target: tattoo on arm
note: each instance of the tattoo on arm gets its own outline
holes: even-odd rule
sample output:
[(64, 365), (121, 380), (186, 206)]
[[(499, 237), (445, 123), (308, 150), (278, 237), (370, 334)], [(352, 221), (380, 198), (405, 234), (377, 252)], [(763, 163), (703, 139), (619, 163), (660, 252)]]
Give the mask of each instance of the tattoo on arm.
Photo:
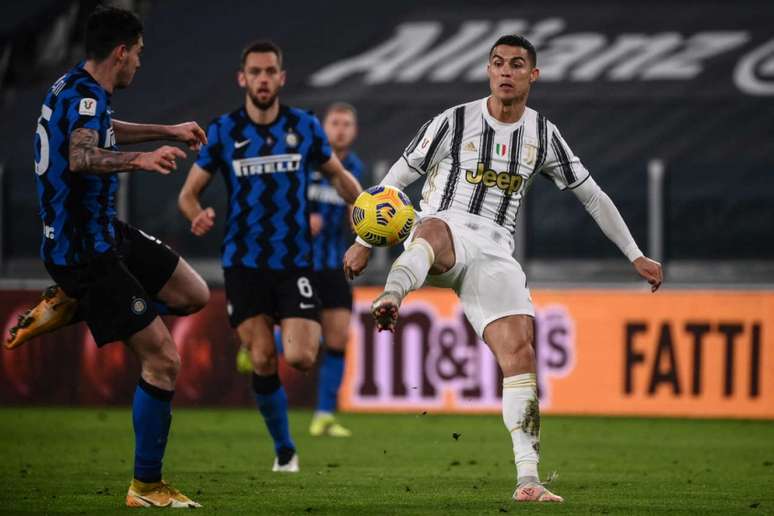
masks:
[(97, 174), (119, 172), (139, 169), (133, 161), (142, 153), (138, 152), (118, 152), (100, 148), (98, 144), (98, 133), (93, 129), (78, 128), (71, 134), (69, 148), (69, 163), (71, 171)]

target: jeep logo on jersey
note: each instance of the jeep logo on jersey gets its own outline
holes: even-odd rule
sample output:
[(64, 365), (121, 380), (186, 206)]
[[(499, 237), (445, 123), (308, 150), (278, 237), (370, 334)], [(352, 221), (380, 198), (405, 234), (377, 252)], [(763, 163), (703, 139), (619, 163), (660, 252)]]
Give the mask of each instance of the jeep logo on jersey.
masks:
[(242, 177), (274, 173), (282, 173), (298, 171), (300, 167), (302, 158), (301, 154), (282, 154), (278, 155), (274, 155), (240, 159), (234, 160), (232, 162), (234, 172), (237, 177)]
[(471, 184), (476, 185), (483, 182), (483, 185), (487, 187), (496, 187), (503, 191), (507, 197), (518, 191), (522, 184), (524, 179), (521, 175), (504, 172), (499, 173), (490, 169), (484, 169), (484, 163), (479, 163), (475, 171), (469, 170), (466, 171), (466, 180)]

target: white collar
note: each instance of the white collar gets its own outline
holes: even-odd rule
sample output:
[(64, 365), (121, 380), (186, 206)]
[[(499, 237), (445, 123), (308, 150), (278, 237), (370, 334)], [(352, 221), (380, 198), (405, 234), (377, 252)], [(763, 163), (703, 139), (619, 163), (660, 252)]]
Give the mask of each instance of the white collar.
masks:
[(496, 130), (513, 130), (522, 124), (526, 118), (527, 112), (526, 106), (521, 118), (517, 121), (512, 123), (505, 123), (498, 120), (489, 113), (488, 106), (488, 97), (486, 97), (481, 100), (481, 110), (485, 119), (490, 126)]

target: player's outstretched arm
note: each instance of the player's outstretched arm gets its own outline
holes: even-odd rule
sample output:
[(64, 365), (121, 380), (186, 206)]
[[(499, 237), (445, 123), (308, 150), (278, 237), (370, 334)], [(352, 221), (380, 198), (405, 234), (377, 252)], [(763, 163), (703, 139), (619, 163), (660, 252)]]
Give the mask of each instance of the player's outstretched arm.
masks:
[(202, 236), (211, 230), (214, 225), (215, 215), (215, 210), (211, 207), (203, 208), (200, 203), (200, 195), (210, 182), (212, 178), (211, 174), (195, 163), (191, 168), (179, 195), (178, 200), (178, 206), (183, 215), (191, 222), (191, 232), (197, 236)]
[(400, 190), (404, 190), (408, 186), (417, 180), (423, 177), (419, 172), (409, 166), (407, 158), (405, 156), (401, 156), (391, 167), (388, 172), (381, 181), (380, 185), (392, 186)]
[(183, 142), (192, 150), (198, 151), (201, 146), (207, 143), (207, 137), (203, 129), (195, 122), (191, 121), (173, 125), (146, 124), (134, 123), (113, 119), (113, 126), (118, 144), (130, 144), (163, 140)]
[(78, 128), (70, 135), (69, 150), (69, 165), (72, 172), (97, 174), (144, 170), (165, 174), (169, 173), (177, 168), (176, 158), (185, 158), (185, 153), (176, 147), (168, 146), (163, 146), (151, 152), (120, 152), (104, 149), (98, 146), (99, 139), (97, 131), (85, 128)]
[(650, 284), (653, 293), (659, 288), (663, 280), (663, 274), (661, 264), (643, 255), (633, 238), (626, 224), (612, 201), (590, 176), (583, 183), (572, 190), (597, 223), (605, 235), (614, 243), (631, 262), (638, 274)]
[[(350, 280), (359, 275), (364, 271), (368, 263), (372, 247), (358, 237), (353, 245), (349, 248), (345, 254), (343, 262), (345, 274)], [(410, 166), (405, 156), (401, 156), (392, 166), (379, 185), (384, 185), (393, 186), (401, 190), (405, 188), (423, 176)]]
[(321, 166), (321, 170), (331, 183), (331, 184), (342, 199), (348, 204), (353, 204), (355, 200), (362, 190), (360, 183), (357, 180), (349, 171), (345, 169), (338, 158), (335, 154), (331, 154), (331, 157)]

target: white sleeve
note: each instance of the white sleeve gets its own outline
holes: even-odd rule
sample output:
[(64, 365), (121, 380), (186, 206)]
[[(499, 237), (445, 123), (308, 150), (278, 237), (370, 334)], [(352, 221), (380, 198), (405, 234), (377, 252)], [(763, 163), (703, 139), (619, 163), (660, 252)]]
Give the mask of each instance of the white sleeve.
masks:
[(632, 262), (643, 255), (633, 238), (625, 222), (609, 196), (602, 190), (592, 177), (588, 176), (583, 182), (572, 190), (598, 225), (603, 232), (621, 251)]
[(402, 191), (409, 185), (422, 177), (422, 175), (414, 169), (410, 167), (404, 155), (400, 157), (392, 166), (379, 184), (392, 186)]
[(419, 174), (423, 175), (450, 153), (451, 125), (446, 113), (442, 113), (424, 124), (403, 152), (403, 156), (407, 165), (413, 169)]
[(590, 174), (583, 165), (580, 160), (572, 151), (561, 135), (557, 127), (548, 121), (547, 149), (546, 157), (539, 171), (553, 180), (557, 187), (562, 190), (569, 188), (573, 188), (583, 182)]

